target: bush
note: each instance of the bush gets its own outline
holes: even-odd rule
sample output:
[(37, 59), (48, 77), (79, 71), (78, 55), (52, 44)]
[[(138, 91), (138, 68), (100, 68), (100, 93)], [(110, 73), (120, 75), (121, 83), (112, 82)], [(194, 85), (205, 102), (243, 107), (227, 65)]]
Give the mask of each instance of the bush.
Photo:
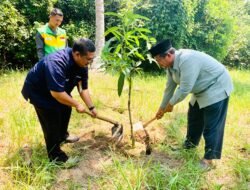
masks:
[(3, 0), (3, 1), (0, 5), (0, 58), (0, 67), (3, 68), (8, 67), (10, 63), (11, 64), (9, 59), (8, 58), (18, 59), (20, 58), (20, 54), (16, 52), (18, 52), (18, 48), (23, 45), (28, 38), (29, 38), (29, 34), (26, 28), (25, 27), (25, 19), (15, 8), (8, 0)]
[(249, 26), (250, 20), (250, 3), (249, 1), (244, 3), (242, 2), (236, 2), (237, 4), (236, 3), (237, 8), (235, 9), (234, 10), (234, 15), (236, 16), (237, 20), (236, 32), (233, 43), (230, 47), (227, 56), (223, 62), (226, 66), (227, 65), (234, 67), (245, 68), (250, 69), (250, 24)]
[(82, 37), (94, 38), (94, 28), (95, 20), (94, 1), (65, 0), (62, 1), (58, 0), (46, 0), (42, 1), (38, 0), (5, 0), (0, 5), (0, 9), (3, 10), (0, 14), (0, 43), (1, 41), (0, 50), (0, 61), (1, 67), (28, 68), (34, 65), (38, 60), (36, 50), (35, 39), (36, 29), (39, 25), (44, 24), (49, 20), (48, 16), (53, 6), (59, 8), (64, 12), (64, 20), (61, 27), (65, 29), (69, 38), (69, 46), (71, 46), (75, 38)]
[(190, 48), (206, 52), (219, 60), (223, 60), (227, 54), (229, 48), (232, 43), (235, 23), (230, 11), (232, 5), (229, 1), (223, 0), (187, 0), (183, 1), (175, 0), (168, 0), (164, 1), (160, 0), (149, 0), (150, 3), (147, 9), (139, 10), (139, 12), (143, 12), (143, 15), (151, 18), (151, 22), (149, 22), (148, 27), (152, 32), (158, 41), (164, 39), (168, 38), (172, 39), (174, 48)]
[(84, 21), (81, 21), (77, 23), (70, 22), (69, 24), (64, 25), (63, 29), (64, 28), (67, 31), (68, 41), (69, 46), (72, 46), (75, 39), (82, 37), (85, 37), (94, 40), (94, 30), (95, 30), (93, 25), (90, 25)]

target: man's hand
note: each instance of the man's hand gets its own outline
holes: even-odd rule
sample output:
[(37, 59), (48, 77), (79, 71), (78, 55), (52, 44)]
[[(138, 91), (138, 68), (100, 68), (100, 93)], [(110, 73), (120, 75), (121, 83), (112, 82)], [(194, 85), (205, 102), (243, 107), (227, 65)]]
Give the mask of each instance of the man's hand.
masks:
[(95, 108), (92, 110), (91, 109), (92, 117), (96, 118), (95, 117), (97, 116), (97, 112)]
[(173, 107), (172, 105), (168, 103), (164, 111), (165, 112), (172, 112), (173, 110), (174, 105)]
[(85, 111), (85, 109), (83, 105), (79, 104), (76, 106), (76, 111), (79, 113), (84, 113)]
[(162, 118), (165, 112), (164, 109), (160, 108), (159, 109), (156, 114), (156, 117), (158, 120)]
[(175, 107), (170, 104), (167, 104), (166, 108), (165, 109), (159, 108), (159, 109), (156, 114), (156, 118), (159, 119), (161, 119), (165, 113), (166, 112), (172, 112), (173, 111), (173, 107)]

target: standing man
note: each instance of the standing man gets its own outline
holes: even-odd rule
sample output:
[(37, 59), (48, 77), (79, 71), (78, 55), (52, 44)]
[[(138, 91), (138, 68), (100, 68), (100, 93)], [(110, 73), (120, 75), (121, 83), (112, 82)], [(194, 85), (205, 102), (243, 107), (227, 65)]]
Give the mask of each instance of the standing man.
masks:
[(154, 58), (162, 68), (166, 69), (168, 80), (161, 104), (156, 114), (157, 119), (162, 118), (165, 112), (172, 112), (174, 106), (183, 100), (190, 92), (192, 95), (189, 105), (188, 116), (187, 133), (184, 147), (188, 149), (195, 147), (199, 144), (200, 139), (203, 133), (205, 141), (205, 153), (203, 158), (200, 163), (202, 167), (207, 168), (212, 166), (212, 160), (221, 158), (224, 130), (227, 112), (229, 97), (233, 89), (233, 84), (228, 72), (224, 66), (212, 57), (204, 53), (197, 51), (186, 49), (181, 49), (177, 51), (172, 47), (170, 40), (164, 40), (152, 47), (149, 51)]
[(58, 50), (65, 48), (67, 45), (67, 39), (65, 30), (64, 30), (59, 27), (61, 24), (63, 20), (63, 14), (61, 10), (56, 8), (54, 8), (51, 12), (49, 18), (49, 22), (45, 25), (39, 28), (38, 27), (37, 33), (35, 37), (37, 52), (37, 54), (40, 61), (44, 56), (45, 56)]
[(78, 87), (78, 91), (82, 99), (88, 108), (92, 113), (95, 118), (96, 114), (96, 111), (91, 99), (88, 89), (88, 65), (93, 61), (95, 52), (95, 47), (92, 41), (88, 39), (83, 38), (78, 40), (74, 43), (73, 48), (66, 48), (51, 54), (47, 56), (36, 64), (29, 72), (24, 83), (22, 91), (24, 98), (33, 104), (43, 131), (47, 150), (50, 161), (67, 162), (68, 156), (60, 148), (60, 144), (63, 142), (67, 142), (72, 143), (78, 141), (79, 137), (71, 138), (67, 131), (72, 109), (73, 106), (78, 113), (82, 113), (86, 110), (83, 105), (71, 97), (71, 92), (76, 85)]

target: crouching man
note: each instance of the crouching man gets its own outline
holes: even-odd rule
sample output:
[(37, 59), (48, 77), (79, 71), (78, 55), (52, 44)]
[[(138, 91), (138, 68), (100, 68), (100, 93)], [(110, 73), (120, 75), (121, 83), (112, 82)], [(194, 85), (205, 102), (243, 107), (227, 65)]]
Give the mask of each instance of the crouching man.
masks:
[(164, 40), (152, 47), (149, 51), (154, 58), (162, 68), (166, 69), (168, 78), (163, 98), (160, 106), (156, 114), (157, 119), (161, 119), (165, 112), (172, 112), (174, 106), (183, 100), (190, 92), (192, 95), (189, 105), (188, 116), (187, 133), (184, 148), (192, 148), (198, 145), (201, 137), (203, 134), (205, 141), (205, 153), (203, 158), (200, 163), (205, 168), (212, 166), (212, 160), (221, 158), (224, 130), (227, 112), (229, 97), (233, 89), (233, 85), (228, 72), (224, 66), (212, 57), (204, 53), (195, 50), (185, 49), (175, 50), (172, 46), (170, 40)]
[(94, 43), (88, 39), (82, 38), (74, 42), (73, 48), (67, 48), (60, 50), (45, 57), (37, 63), (35, 65), (29, 72), (26, 77), (22, 91), (24, 98), (33, 104), (43, 131), (48, 155), (50, 161), (65, 162), (67, 161), (68, 157), (65, 152), (61, 150), (60, 146), (62, 142), (71, 143), (78, 141), (79, 137), (70, 137), (68, 131), (68, 126), (73, 106), (79, 114), (85, 111), (84, 105), (72, 98), (70, 94), (74, 87), (77, 85), (80, 96), (95, 118), (97, 113), (91, 99), (88, 89), (88, 65), (94, 60), (95, 48)]

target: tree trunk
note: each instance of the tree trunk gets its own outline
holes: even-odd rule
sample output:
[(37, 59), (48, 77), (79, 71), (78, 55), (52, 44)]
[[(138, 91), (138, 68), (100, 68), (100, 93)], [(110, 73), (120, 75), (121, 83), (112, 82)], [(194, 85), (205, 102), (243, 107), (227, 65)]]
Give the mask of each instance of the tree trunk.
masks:
[(94, 69), (96, 69), (100, 68), (101, 62), (100, 56), (101, 56), (102, 49), (104, 46), (105, 41), (104, 32), (104, 28), (105, 24), (104, 19), (104, 0), (95, 0), (95, 4), (96, 20), (96, 31), (95, 40), (96, 52), (96, 56), (92, 65), (93, 70)]
[(128, 79), (129, 86), (128, 97), (128, 104), (129, 118), (131, 130), (131, 136), (132, 144), (132, 148), (136, 147), (135, 146), (135, 141), (133, 133), (133, 125), (132, 121), (131, 108), (131, 99), (132, 83), (132, 79), (131, 75)]

